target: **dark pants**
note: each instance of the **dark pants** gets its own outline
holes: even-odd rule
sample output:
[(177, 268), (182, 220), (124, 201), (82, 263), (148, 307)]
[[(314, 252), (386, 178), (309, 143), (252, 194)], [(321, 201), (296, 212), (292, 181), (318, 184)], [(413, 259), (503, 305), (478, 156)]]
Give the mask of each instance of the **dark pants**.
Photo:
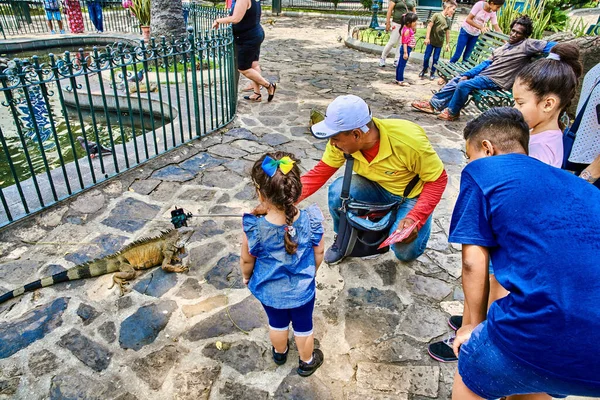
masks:
[(461, 28), (457, 41), (456, 49), (454, 54), (450, 60), (451, 63), (455, 63), (460, 59), (462, 54), (462, 62), (466, 61), (470, 56), (474, 48), (476, 43), (479, 36), (475, 36), (471, 35)]
[[(400, 54), (400, 58), (399, 58), (396, 70), (396, 81), (400, 82), (404, 81), (404, 71), (408, 61), (404, 59), (404, 47), (401, 43), (399, 48)], [(408, 52), (407, 50), (408, 56), (407, 58), (411, 57), (410, 56), (411, 51), (412, 53), (412, 48), (409, 46), (407, 46)]]
[(96, 1), (87, 3), (89, 16), (94, 26), (98, 31), (103, 32), (103, 26), (102, 7), (99, 1)]
[(458, 115), (466, 103), (470, 94), (475, 90), (494, 89), (501, 89), (491, 79), (485, 76), (479, 75), (475, 77), (467, 80), (461, 80), (461, 77), (456, 77), (450, 81), (439, 91), (434, 95), (430, 101), (430, 103), (436, 110), (441, 111), (447, 107), (451, 115)]
[(436, 70), (435, 66), (439, 60), (442, 48), (443, 47), (437, 47), (433, 46), (430, 44), (428, 44), (425, 51), (423, 69), (428, 69), (429, 65), (429, 61), (432, 54), (433, 54), (433, 62), (431, 68), (431, 75), (435, 75), (434, 74)]

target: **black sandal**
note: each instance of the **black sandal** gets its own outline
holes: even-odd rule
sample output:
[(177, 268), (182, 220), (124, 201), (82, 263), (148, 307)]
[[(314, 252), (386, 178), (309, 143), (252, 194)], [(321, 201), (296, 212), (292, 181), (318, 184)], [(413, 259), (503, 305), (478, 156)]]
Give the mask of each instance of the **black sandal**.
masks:
[(270, 81), (268, 88), (267, 86), (267, 90), (271, 88), (272, 86), (273, 90), (273, 93), (268, 95), (267, 101), (270, 102), (273, 100), (277, 87), (276, 83), (271, 83)]
[(254, 92), (254, 95), (256, 95), (256, 97), (252, 97), (252, 95), (248, 95), (243, 97), (246, 101), (247, 100), (255, 102), (261, 102), (261, 97), (262, 97), (261, 93)]

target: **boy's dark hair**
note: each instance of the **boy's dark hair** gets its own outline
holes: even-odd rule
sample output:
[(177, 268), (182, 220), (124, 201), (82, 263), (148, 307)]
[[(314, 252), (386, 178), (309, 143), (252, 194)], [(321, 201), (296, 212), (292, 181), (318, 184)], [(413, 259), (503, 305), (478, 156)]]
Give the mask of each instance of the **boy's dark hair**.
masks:
[(458, 5), (456, 1), (454, 0), (445, 0), (443, 3), (443, 7), (444, 9), (450, 7), (458, 7)]
[[(294, 204), (299, 200), (302, 190), (302, 184), (300, 178), (300, 170), (298, 166), (299, 162), (293, 154), (285, 152), (279, 151), (265, 154), (256, 161), (252, 167), (251, 176), (256, 187), (262, 196), (279, 209), (285, 212), (286, 220), (286, 225), (291, 226), (298, 211)], [(286, 156), (290, 157), (295, 163), (292, 169), (287, 174), (283, 174), (280, 168), (277, 168), (275, 173), (271, 178), (266, 174), (262, 168), (262, 164), (266, 156), (270, 156), (273, 160), (279, 160)], [(284, 238), (286, 253), (295, 255), (298, 245), (293, 238), (290, 232), (286, 231)]]
[(489, 110), (483, 113), (474, 119), (468, 122), (463, 132), (465, 140), (478, 145), (483, 140), (489, 140), (497, 148), (504, 153), (508, 153), (523, 150), (528, 154), (529, 134), (529, 128), (520, 111), (511, 107), (497, 107)]
[(533, 22), (529, 16), (527, 15), (522, 15), (511, 22), (510, 26), (511, 30), (514, 26), (514, 25), (518, 24), (524, 27), (525, 29), (524, 34), (526, 38), (529, 38), (533, 32)]
[(561, 112), (570, 106), (571, 101), (575, 94), (578, 84), (578, 80), (584, 70), (579, 58), (580, 54), (579, 50), (575, 45), (567, 43), (559, 43), (552, 48), (549, 52), (559, 56), (560, 60), (552, 59), (548, 58), (540, 59), (524, 67), (518, 74), (516, 79), (529, 88), (536, 96), (539, 99), (548, 94), (554, 94), (559, 97)]
[(407, 25), (408, 24), (418, 21), (418, 16), (417, 14), (412, 12), (409, 12), (401, 16), (401, 27), (403, 27)]
[(505, 1), (506, 0), (488, 0), (488, 3), (490, 3), (501, 6), (504, 5)]

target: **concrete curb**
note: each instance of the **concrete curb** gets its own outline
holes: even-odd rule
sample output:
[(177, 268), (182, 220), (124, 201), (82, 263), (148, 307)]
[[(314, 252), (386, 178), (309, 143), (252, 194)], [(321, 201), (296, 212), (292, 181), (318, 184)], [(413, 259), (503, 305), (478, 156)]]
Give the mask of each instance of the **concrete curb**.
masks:
[(272, 10), (264, 13), (265, 14), (271, 16), (299, 17), (313, 17), (334, 19), (345, 20), (349, 20), (356, 17), (364, 17), (369, 15), (352, 15), (332, 14), (328, 13), (308, 12), (283, 11), (278, 15), (273, 13)]
[(109, 34), (71, 35), (45, 35), (41, 37), (17, 37), (13, 39), (3, 40), (0, 44), (0, 53), (16, 53), (26, 51), (44, 50), (50, 48), (58, 47), (95, 46), (103, 46), (112, 44), (116, 42), (123, 42), (132, 45), (139, 45), (139, 40), (135, 35), (113, 34)]

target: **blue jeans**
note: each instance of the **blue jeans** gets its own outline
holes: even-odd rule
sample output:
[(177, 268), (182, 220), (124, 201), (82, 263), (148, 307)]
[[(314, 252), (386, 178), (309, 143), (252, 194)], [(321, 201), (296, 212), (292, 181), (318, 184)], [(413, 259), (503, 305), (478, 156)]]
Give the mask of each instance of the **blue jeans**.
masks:
[[(352, 177), (352, 182), (350, 192), (350, 196), (356, 200), (360, 201), (376, 203), (390, 203), (396, 201), (402, 201), (402, 196), (392, 194), (383, 188), (378, 184), (354, 173)], [(419, 257), (424, 252), (430, 235), (432, 218), (430, 216), (419, 231), (417, 239), (410, 243), (397, 243), (391, 246), (393, 251), (398, 259), (402, 261), (411, 261)], [(328, 197), (329, 210), (333, 220), (334, 230), (337, 234), (339, 223), (339, 209), (341, 205), (340, 195), (343, 181), (343, 177), (339, 177), (329, 186)], [(390, 230), (390, 234), (397, 229), (400, 220), (406, 217), (406, 216), (416, 203), (417, 198), (408, 199), (407, 197), (398, 210), (396, 220)]]
[[(399, 58), (396, 70), (396, 81), (400, 82), (404, 81), (404, 71), (407, 64), (408, 60), (404, 60), (403, 55), (404, 57), (404, 47), (401, 43), (399, 49), (400, 54), (400, 58)], [(412, 48), (408, 46), (407, 47), (408, 57), (410, 57), (410, 53), (412, 52)]]
[(433, 46), (430, 44), (428, 44), (425, 51), (423, 68), (424, 70), (428, 69), (429, 65), (429, 61), (432, 54), (433, 52), (433, 62), (431, 68), (431, 75), (435, 75), (434, 74), (436, 70), (435, 66), (439, 60), (442, 48), (443, 47), (437, 47)]
[[(461, 377), (466, 386), (477, 395), (486, 399), (496, 399), (515, 394), (542, 393), (549, 393), (552, 397), (561, 398), (571, 395), (590, 396), (595, 397), (600, 396), (600, 387), (591, 383), (588, 385), (566, 381), (554, 375), (538, 373), (526, 364), (516, 361), (501, 348), (497, 346), (488, 334), (488, 322), (484, 321), (474, 329), (469, 340), (461, 346), (458, 364), (458, 370)], [(532, 355), (533, 360), (536, 355)]]
[(435, 94), (430, 101), (431, 106), (441, 112), (444, 108), (448, 108), (451, 115), (458, 115), (466, 103), (470, 94), (475, 90), (492, 89), (499, 89), (501, 88), (489, 78), (485, 76), (479, 75), (475, 77), (467, 80), (461, 80), (460, 76), (454, 78), (450, 81), (439, 91)]
[(466, 61), (470, 56), (474, 48), (476, 43), (479, 36), (474, 36), (465, 31), (463, 28), (461, 28), (457, 41), (456, 49), (454, 54), (450, 60), (451, 63), (456, 63), (460, 59), (462, 54), (462, 62)]
[(89, 17), (97, 31), (103, 32), (103, 26), (102, 7), (99, 1), (87, 2)]

